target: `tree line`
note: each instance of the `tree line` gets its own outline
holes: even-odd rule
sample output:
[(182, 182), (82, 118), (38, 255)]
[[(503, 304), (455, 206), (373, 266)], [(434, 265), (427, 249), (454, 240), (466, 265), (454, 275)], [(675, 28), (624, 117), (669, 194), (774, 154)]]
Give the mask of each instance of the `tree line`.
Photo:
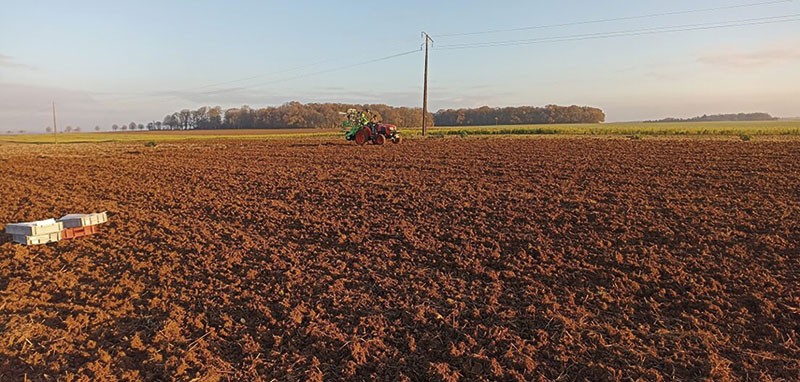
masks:
[(761, 112), (757, 112), (753, 113), (722, 114), (708, 115), (703, 115), (685, 119), (677, 118), (666, 118), (658, 120), (644, 121), (650, 123), (669, 122), (718, 122), (723, 121), (727, 122), (734, 121), (769, 121), (778, 120), (779, 118), (771, 116), (770, 114)]
[[(290, 102), (279, 106), (254, 109), (246, 105), (238, 108), (231, 108), (223, 110), (220, 106), (209, 107), (205, 106), (195, 110), (186, 109), (166, 115), (163, 121), (155, 121), (147, 124), (146, 128), (150, 130), (183, 130), (242, 129), (308, 128), (336, 128), (340, 127), (344, 119), (339, 113), (351, 108), (362, 110), (369, 110), (370, 114), (375, 114), (379, 120), (393, 123), (400, 127), (421, 126), (422, 113), (421, 108), (395, 107), (382, 104), (367, 104), (317, 103), (303, 104), (299, 102)], [(433, 121), (433, 114), (429, 113), (429, 120)]]
[(605, 121), (605, 114), (601, 109), (587, 106), (566, 106), (549, 105), (542, 107), (527, 106), (494, 108), (486, 106), (474, 109), (453, 109), (439, 110), (435, 115), (435, 124), (439, 126), (464, 126), (489, 125), (546, 124), (587, 123), (599, 123)]
[[(398, 107), (381, 104), (311, 103), (290, 102), (279, 106), (254, 109), (247, 105), (237, 108), (223, 109), (219, 106), (205, 106), (196, 110), (184, 109), (165, 116), (163, 120), (150, 122), (144, 127), (150, 130), (197, 130), (232, 129), (317, 128), (339, 128), (344, 120), (339, 113), (351, 108), (368, 111), (382, 121), (395, 124), (399, 127), (420, 127), (422, 122), (422, 108)], [(446, 126), (536, 124), (571, 123), (597, 123), (605, 121), (605, 115), (601, 109), (583, 106), (565, 106), (548, 105), (544, 107), (533, 107), (529, 106), (517, 107), (491, 108), (486, 106), (474, 109), (440, 110), (435, 113), (428, 113), (429, 125)]]
[[(62, 129), (60, 129), (59, 133), (69, 133), (73, 132), (77, 133), (82, 131), (81, 127), (79, 126), (72, 127), (71, 125), (67, 125)], [(53, 133), (53, 128), (49, 126), (48, 125), (45, 129), (46, 133)], [(100, 131), (101, 129), (99, 125), (96, 125), (94, 128), (95, 131)]]

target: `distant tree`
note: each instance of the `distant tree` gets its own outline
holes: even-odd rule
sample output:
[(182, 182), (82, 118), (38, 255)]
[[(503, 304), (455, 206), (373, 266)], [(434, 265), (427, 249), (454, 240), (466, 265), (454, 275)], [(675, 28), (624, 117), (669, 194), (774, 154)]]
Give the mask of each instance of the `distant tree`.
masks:
[(18, 130), (19, 135), (20, 134), (24, 134), (26, 132), (23, 130)]
[(14, 133), (10, 130), (7, 130), (6, 132), (7, 134), (11, 134)]
[(255, 112), (252, 108), (247, 105), (243, 105), (240, 109), (240, 128), (254, 128), (255, 116)]
[(177, 115), (179, 123), (179, 128), (183, 130), (188, 129), (190, 125), (191, 121), (192, 112), (188, 109), (183, 109)]
[(180, 121), (178, 117), (178, 112), (165, 116), (163, 123), (163, 125), (166, 129), (173, 130), (177, 129), (180, 125)]
[(220, 106), (214, 106), (216, 107), (209, 108), (207, 112), (208, 127), (211, 129), (218, 129), (222, 127), (222, 110)]
[(118, 129), (119, 131), (119, 126), (116, 124), (114, 124), (111, 126), (112, 130), (116, 132)]
[(204, 106), (195, 111), (190, 111), (190, 122), (189, 124), (191, 128), (196, 129), (207, 129), (208, 121), (207, 107)]
[(240, 119), (239, 117), (241, 113), (239, 108), (231, 108), (226, 110), (224, 114), (225, 124), (225, 128), (232, 129), (240, 128)]
[(129, 127), (125, 124), (122, 124), (120, 127), (120, 128), (122, 131), (126, 131), (128, 128)]
[(136, 129), (137, 125), (135, 122), (130, 122), (128, 126), (128, 128), (130, 131), (134, 131)]
[(137, 126), (138, 129), (140, 130), (144, 130), (145, 128), (146, 127), (142, 124), (140, 122)]
[(78, 126), (74, 128), (73, 131), (74, 132), (80, 132), (81, 130), (80, 126)]
[(68, 125), (67, 125), (64, 130), (65, 133), (70, 133), (72, 130), (72, 126)]
[(100, 131), (101, 129), (99, 125), (96, 125), (94, 129), (96, 131)]
[(47, 133), (51, 133), (52, 131), (52, 127), (48, 126), (47, 128), (46, 126), (46, 131)]

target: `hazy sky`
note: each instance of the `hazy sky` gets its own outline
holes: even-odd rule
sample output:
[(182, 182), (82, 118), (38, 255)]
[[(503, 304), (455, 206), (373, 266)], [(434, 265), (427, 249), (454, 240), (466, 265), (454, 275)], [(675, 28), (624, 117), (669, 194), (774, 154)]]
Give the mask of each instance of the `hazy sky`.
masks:
[[(174, 111), (206, 105), (263, 107), (291, 101), (310, 102), (380, 103), (408, 106), (421, 106), (423, 58), (420, 31), (428, 31), (435, 41), (430, 56), (429, 109), (488, 106), (570, 104), (597, 106), (605, 110), (609, 121), (619, 121), (692, 116), (700, 114), (762, 111), (781, 116), (800, 116), (800, 1), (605, 0), (513, 1), (168, 1), (18, 1), (0, 0), (0, 130), (42, 131), (51, 124), (50, 101), (56, 102), (60, 126), (73, 125), (88, 131), (98, 125), (107, 131), (111, 124), (157, 120)], [(409, 54), (374, 62), (368, 61), (416, 50)], [(450, 49), (460, 44), (474, 44), (469, 49)]]

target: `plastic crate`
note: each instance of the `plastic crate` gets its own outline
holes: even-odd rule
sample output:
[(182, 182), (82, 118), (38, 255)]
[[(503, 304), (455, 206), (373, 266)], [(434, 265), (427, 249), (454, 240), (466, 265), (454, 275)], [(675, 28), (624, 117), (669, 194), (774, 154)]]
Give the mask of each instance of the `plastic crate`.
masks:
[(62, 223), (64, 228), (70, 228), (90, 226), (101, 224), (107, 222), (107, 212), (100, 212), (102, 213), (78, 214), (69, 214), (62, 217), (57, 220)]
[(90, 225), (90, 226), (67, 228), (62, 231), (62, 239), (72, 239), (95, 234), (100, 232), (99, 226), (95, 225)]
[(37, 236), (55, 233), (60, 233), (64, 228), (63, 224), (53, 219), (49, 219), (45, 220), (32, 222), (14, 223), (6, 225), (5, 229), (6, 233), (16, 236)]
[(49, 243), (54, 242), (61, 240), (62, 236), (62, 232), (55, 232), (51, 233), (36, 235), (20, 235), (12, 234), (12, 241), (22, 244), (27, 245), (36, 245)]

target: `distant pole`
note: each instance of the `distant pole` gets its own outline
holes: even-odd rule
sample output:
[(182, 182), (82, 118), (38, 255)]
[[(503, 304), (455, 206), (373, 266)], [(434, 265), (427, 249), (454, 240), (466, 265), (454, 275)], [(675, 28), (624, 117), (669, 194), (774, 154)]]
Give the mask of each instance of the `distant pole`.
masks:
[(56, 115), (55, 104), (53, 100), (52, 105), (53, 117), (53, 121), (54, 141), (56, 145), (58, 143), (57, 138), (57, 132), (56, 119)]
[(427, 129), (427, 93), (428, 71), (429, 44), (429, 43), (433, 41), (429, 35), (425, 32), (422, 32), (422, 34), (425, 39), (425, 56), (424, 71), (423, 94), (423, 99), (422, 122), (422, 135), (426, 137)]

